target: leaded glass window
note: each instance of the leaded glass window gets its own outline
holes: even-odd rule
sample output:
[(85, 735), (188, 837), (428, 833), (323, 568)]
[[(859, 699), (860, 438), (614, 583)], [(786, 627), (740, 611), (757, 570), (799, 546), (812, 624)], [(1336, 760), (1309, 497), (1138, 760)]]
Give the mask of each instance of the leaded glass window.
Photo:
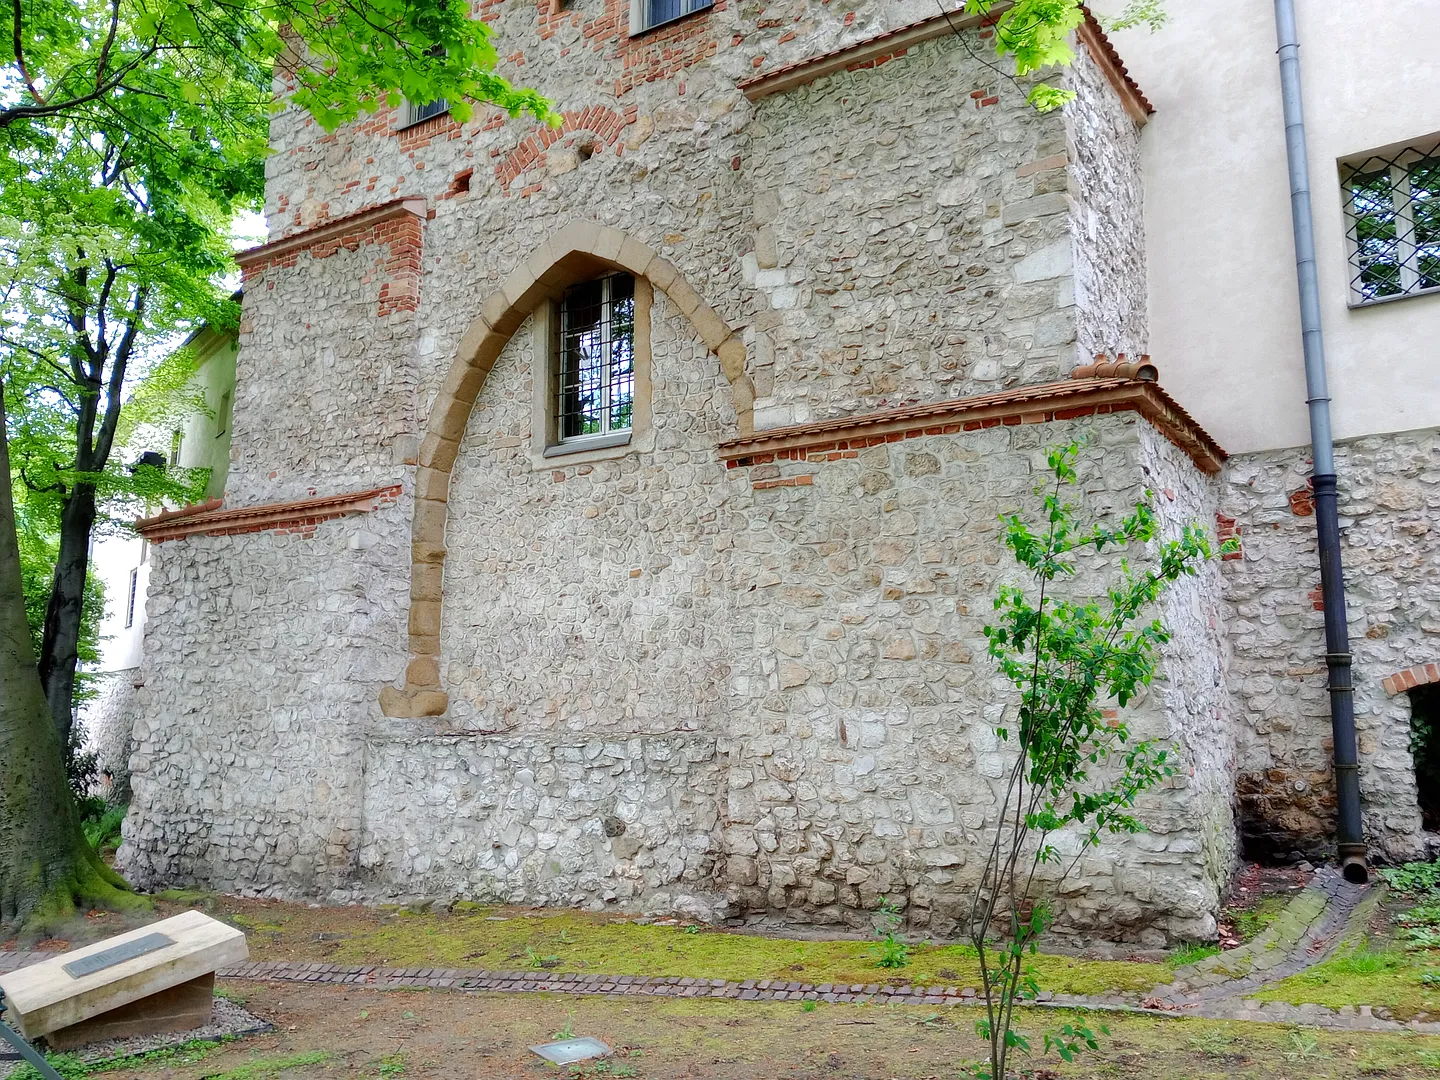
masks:
[(1390, 155), (1375, 155), (1362, 162), (1346, 166), (1343, 171), (1350, 244), (1350, 281), (1355, 303), (1373, 302), (1440, 288), (1440, 154), (1433, 145), (1425, 150), (1409, 147)]
[(563, 295), (560, 306), (560, 357), (557, 431), (561, 441), (628, 431), (633, 427), (635, 380), (634, 331), (635, 317), (634, 278), (626, 274), (615, 274), (574, 285)]

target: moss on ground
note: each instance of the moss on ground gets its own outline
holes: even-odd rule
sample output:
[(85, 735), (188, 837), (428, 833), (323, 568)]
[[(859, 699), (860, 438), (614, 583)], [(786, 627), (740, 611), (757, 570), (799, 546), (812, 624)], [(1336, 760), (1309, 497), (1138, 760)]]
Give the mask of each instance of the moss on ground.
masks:
[(1426, 985), (1422, 979), (1427, 972), (1436, 972), (1440, 954), (1439, 953), (1365, 952), (1333, 957), (1269, 986), (1252, 996), (1260, 1001), (1280, 1001), (1296, 1004), (1312, 1003), (1332, 1007), (1363, 1004), (1390, 1009), (1397, 1019), (1408, 1020), (1424, 1014), (1440, 1017), (1440, 985)]
[[(648, 925), (572, 912), (535, 914), (482, 910), (456, 916), (396, 912), (369, 929), (346, 932), (325, 954), (336, 963), (370, 963), (397, 966), (439, 966), (513, 970), (531, 968), (550, 971), (729, 979), (781, 979), (814, 983), (884, 983), (891, 980), (928, 985), (978, 985), (979, 973), (973, 948), (961, 945), (911, 945), (909, 965), (891, 970), (877, 966), (877, 943), (851, 940), (810, 941), (677, 926)], [(1147, 990), (1171, 977), (1165, 965), (1122, 961), (1105, 962), (1042, 954), (1031, 958), (1042, 987), (1061, 993), (1098, 993)], [(242, 916), (234, 919), (237, 925), (272, 931), (272, 940), (286, 936), (283, 915), (268, 923)]]
[[(897, 983), (978, 986), (979, 974), (973, 949), (963, 945), (912, 945), (908, 966), (890, 970), (877, 966), (877, 943), (863, 940), (800, 940), (677, 925), (643, 925), (609, 915), (468, 905), (452, 914), (357, 908), (310, 908), (305, 905), (223, 898), (214, 912), (248, 931), (254, 959), (317, 960), (405, 967), (427, 966), (730, 979), (772, 979), (816, 983)], [(1172, 979), (1170, 967), (1157, 963), (1089, 960), (1042, 953), (1030, 958), (1042, 988), (1060, 993), (1143, 992)]]
[(1274, 894), (1263, 897), (1253, 908), (1233, 913), (1233, 926), (1244, 942), (1249, 942), (1266, 930), (1285, 909), (1292, 897), (1285, 894)]

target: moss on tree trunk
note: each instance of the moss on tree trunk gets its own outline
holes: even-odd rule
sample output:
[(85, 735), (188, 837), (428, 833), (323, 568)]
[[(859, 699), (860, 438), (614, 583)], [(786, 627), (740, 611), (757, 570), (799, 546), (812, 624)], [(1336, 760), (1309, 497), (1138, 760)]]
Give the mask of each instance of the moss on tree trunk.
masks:
[(3, 390), (0, 386), (0, 927), (38, 933), (60, 924), (78, 908), (99, 907), (126, 910), (146, 908), (149, 902), (130, 891), (126, 883), (103, 863), (84, 838), (76, 807), (67, 785), (60, 743), (37, 669), (25, 613), (5, 429)]

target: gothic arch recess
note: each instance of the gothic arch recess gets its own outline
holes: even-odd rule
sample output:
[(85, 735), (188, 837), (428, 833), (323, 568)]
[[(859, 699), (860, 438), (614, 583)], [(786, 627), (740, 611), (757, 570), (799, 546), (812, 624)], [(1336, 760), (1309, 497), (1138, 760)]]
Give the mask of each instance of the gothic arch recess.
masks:
[(448, 707), (448, 696), (441, 686), (439, 663), (443, 572), (449, 479), (472, 409), (498, 356), (511, 337), (541, 303), (557, 296), (566, 286), (611, 267), (648, 279), (692, 323), (705, 345), (719, 358), (721, 369), (731, 386), (740, 435), (752, 433), (753, 386), (745, 372), (746, 346), (671, 264), (646, 245), (615, 229), (590, 222), (571, 222), (546, 241), (489, 296), (459, 344), (449, 370), (435, 398), (418, 457), (412, 525), (412, 576), (408, 626), (410, 655), (404, 688), (384, 687), (379, 698), (383, 714), (393, 717), (438, 716)]

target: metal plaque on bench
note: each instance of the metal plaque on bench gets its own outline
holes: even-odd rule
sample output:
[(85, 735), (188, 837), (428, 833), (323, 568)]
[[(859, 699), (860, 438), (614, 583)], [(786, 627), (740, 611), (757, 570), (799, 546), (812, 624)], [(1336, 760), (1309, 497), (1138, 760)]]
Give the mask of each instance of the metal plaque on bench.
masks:
[(127, 960), (153, 952), (174, 944), (174, 940), (161, 933), (151, 933), (105, 950), (66, 963), (61, 967), (71, 978), (76, 979), (108, 968)]

